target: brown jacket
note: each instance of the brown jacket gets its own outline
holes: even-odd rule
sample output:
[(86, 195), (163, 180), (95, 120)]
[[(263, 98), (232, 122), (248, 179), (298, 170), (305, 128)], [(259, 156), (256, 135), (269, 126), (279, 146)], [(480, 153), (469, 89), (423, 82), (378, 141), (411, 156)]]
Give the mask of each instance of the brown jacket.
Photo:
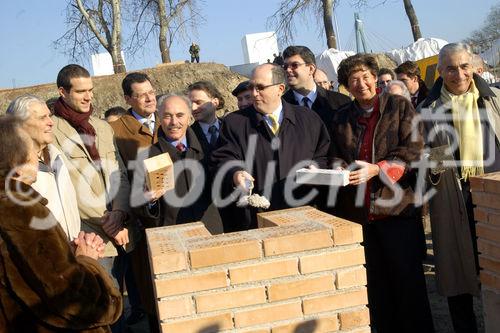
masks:
[[(396, 161), (405, 165), (405, 173), (396, 184), (400, 186), (402, 198), (395, 204), (384, 207), (380, 200), (388, 200), (394, 197), (394, 187), (389, 185), (387, 180), (382, 180), (381, 176), (373, 177), (371, 183), (370, 207), (355, 207), (357, 187), (349, 185), (339, 190), (335, 211), (340, 216), (362, 223), (366, 223), (368, 213), (376, 215), (387, 215), (394, 216), (401, 215), (410, 216), (415, 213), (413, 204), (415, 200), (414, 191), (415, 175), (409, 164), (419, 160), (423, 147), (422, 127), (418, 126), (416, 136), (412, 139), (412, 123), (416, 115), (415, 110), (408, 100), (400, 96), (393, 96), (384, 94), (379, 96), (379, 103), (380, 117), (376, 126), (374, 135), (371, 163), (377, 163), (384, 160), (389, 161)], [(363, 133), (363, 129), (358, 123), (357, 118), (364, 112), (357, 106), (357, 102), (353, 101), (343, 107), (335, 114), (332, 126), (332, 142), (329, 157), (329, 164), (340, 164), (346, 167), (358, 159), (360, 143)]]
[[(122, 311), (122, 301), (119, 291), (115, 288), (111, 279), (97, 261), (87, 257), (73, 255), (64, 232), (46, 206), (47, 201), (29, 186), (18, 182), (12, 182), (8, 195), (5, 190), (5, 179), (0, 180), (0, 210), (2, 217), (0, 228), (0, 332), (65, 332), (70, 330), (80, 332), (110, 332), (109, 325), (118, 319)], [(16, 200), (11, 200), (12, 194)]]
[(110, 125), (113, 129), (116, 143), (123, 162), (128, 171), (130, 181), (133, 170), (130, 170), (129, 165), (129, 161), (135, 161), (137, 157), (137, 154), (140, 149), (147, 149), (158, 141), (158, 137), (157, 135), (160, 124), (158, 113), (155, 113), (155, 128), (154, 133), (151, 133), (149, 129), (138, 121), (133, 115), (130, 108), (127, 114), (124, 115), (116, 121), (110, 123)]

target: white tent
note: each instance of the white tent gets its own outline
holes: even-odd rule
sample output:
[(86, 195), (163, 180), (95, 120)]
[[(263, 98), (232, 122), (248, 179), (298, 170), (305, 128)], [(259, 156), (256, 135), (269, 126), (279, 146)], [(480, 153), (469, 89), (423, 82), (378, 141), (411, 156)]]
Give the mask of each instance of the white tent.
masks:
[(436, 38), (421, 38), (404, 48), (392, 50), (393, 51), (386, 52), (386, 55), (396, 62), (398, 65), (406, 61), (415, 61), (432, 56), (439, 54), (439, 50), (445, 45), (449, 43), (444, 40)]
[(322, 53), (316, 57), (316, 64), (318, 68), (324, 71), (327, 75), (328, 79), (332, 81), (337, 82), (337, 69), (341, 61), (346, 58), (355, 54), (355, 52), (351, 51), (341, 51), (331, 48), (326, 50)]

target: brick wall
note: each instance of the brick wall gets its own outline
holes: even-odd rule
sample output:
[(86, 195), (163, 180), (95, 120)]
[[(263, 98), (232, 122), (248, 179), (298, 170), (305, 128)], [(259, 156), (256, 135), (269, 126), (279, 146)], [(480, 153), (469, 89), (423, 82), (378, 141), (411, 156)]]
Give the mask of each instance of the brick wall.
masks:
[(294, 332), (369, 332), (369, 315), (367, 307), (366, 279), (361, 227), (354, 223), (325, 214), (310, 207), (291, 209), (264, 213), (259, 216), (259, 229), (220, 235), (210, 235), (201, 222), (151, 229), (147, 229), (147, 238), (154, 279), (155, 291), (161, 328), (163, 332), (264, 332), (271, 333)]
[(500, 319), (498, 315), (500, 312), (500, 172), (485, 174), (483, 177), (474, 177), (470, 179), (473, 202), (476, 206), (474, 209), (474, 217), (477, 222), (476, 227), (476, 231), (478, 239), (479, 263), (481, 268), (480, 274), (480, 278), (482, 286), (482, 295), (486, 332), (500, 332)]

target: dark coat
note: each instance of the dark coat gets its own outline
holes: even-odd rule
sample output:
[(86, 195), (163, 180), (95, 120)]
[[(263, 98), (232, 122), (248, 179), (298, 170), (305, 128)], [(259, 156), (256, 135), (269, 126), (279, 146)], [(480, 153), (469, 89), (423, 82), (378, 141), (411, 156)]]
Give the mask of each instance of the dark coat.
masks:
[(416, 109), (418, 105), (426, 99), (429, 93), (429, 91), (424, 81), (420, 79), (419, 82), (418, 96), (417, 98), (416, 105), (413, 106), (415, 107)]
[[(207, 157), (210, 154), (213, 149), (210, 145), (207, 139), (203, 130), (197, 120), (191, 126), (191, 128), (195, 134), (202, 147), (204, 153)], [(217, 119), (218, 122), (222, 121), (219, 119)]]
[[(285, 202), (284, 193), (284, 186), (288, 176), (295, 177), (294, 169), (301, 167), (296, 164), (303, 161), (316, 161), (320, 167), (326, 167), (326, 156), (330, 142), (329, 136), (325, 126), (317, 115), (308, 111), (305, 107), (292, 105), (283, 101), (283, 120), (280, 126), (277, 138), (273, 135), (265, 121), (263, 115), (256, 111), (254, 106), (228, 114), (224, 119), (221, 128), (217, 149), (212, 153), (211, 164), (217, 172), (227, 163), (233, 161), (242, 161), (245, 165), (231, 167), (225, 175), (223, 190), (226, 195), (233, 190), (233, 174), (239, 170), (246, 170), (255, 178), (254, 187), (254, 193), (264, 194), (271, 202), (271, 210), (291, 207)], [(242, 224), (242, 229), (256, 227), (255, 214), (245, 214), (244, 220), (234, 219)], [(273, 180), (265, 187), (266, 176)], [(267, 172), (268, 166), (273, 174)], [(254, 140), (255, 145), (250, 144)]]
[(0, 210), (2, 217), (0, 228), (0, 332), (23, 332), (110, 332), (109, 325), (115, 322), (122, 313), (122, 299), (119, 291), (115, 288), (112, 280), (98, 262), (88, 257), (82, 256), (75, 257), (67, 241), (66, 235), (46, 206), (47, 201), (29, 186), (18, 182), (11, 182), (10, 192), (20, 201), (12, 201), (6, 193), (4, 180), (0, 180)]
[[(328, 91), (323, 88), (319, 86), (316, 86), (317, 90), (317, 97), (311, 107), (311, 109), (317, 113), (325, 125), (329, 128), (334, 114), (339, 108), (348, 103), (352, 100), (347, 96), (343, 94), (336, 92), (332, 91)], [(299, 101), (296, 100), (292, 89), (290, 89), (283, 95), (283, 99), (290, 104), (299, 105)]]
[[(443, 172), (429, 179), (429, 183), (436, 192), (429, 202), (430, 223), (431, 222), (437, 285), (437, 289), (440, 294), (446, 296), (455, 296), (461, 294), (479, 294), (479, 285), (476, 268), (476, 259), (477, 255), (474, 251), (475, 238), (471, 231), (471, 225), (474, 229), (474, 219), (468, 212), (472, 210), (472, 203), (470, 199), (470, 192), (467, 188), (469, 184), (463, 184), (460, 180), (460, 171), (455, 167), (449, 167)], [(496, 150), (498, 155), (500, 136), (500, 90), (491, 87), (478, 75), (474, 74), (474, 80), (480, 96), (477, 102), (481, 112), (485, 112), (490, 124), (490, 129), (496, 138)], [(440, 97), (443, 80), (439, 77), (430, 92), (428, 97), (419, 107), (419, 112), (424, 116), (426, 133), (425, 137), (444, 120), (432, 117), (443, 113), (449, 115), (451, 111), (442, 109), (443, 104)], [(431, 140), (426, 140), (426, 145), (431, 148), (450, 145), (450, 139), (441, 132)], [(485, 168), (486, 172), (500, 171), (496, 157), (494, 167)], [(452, 122), (447, 124), (453, 126)]]
[[(163, 226), (202, 221), (212, 234), (222, 233), (222, 224), (218, 210), (212, 202), (211, 197), (211, 188), (206, 164), (207, 160), (201, 145), (192, 129), (188, 128), (186, 134), (187, 143), (189, 148), (185, 152), (181, 153), (165, 139), (163, 132), (160, 127), (159, 134), (159, 140), (150, 150), (149, 156), (155, 156), (165, 152), (169, 154), (174, 164), (175, 189), (166, 193), (160, 200), (160, 220), (156, 222), (158, 226)], [(191, 204), (186, 206), (183, 202), (175, 204), (172, 200), (174, 193), (179, 198), (185, 197), (184, 201), (188, 201), (192, 199), (196, 196), (200, 196)], [(189, 160), (198, 162), (193, 174), (186, 167)]]
[[(383, 160), (402, 162), (405, 166), (405, 174), (397, 183), (403, 190), (402, 200), (396, 205), (384, 208), (374, 203), (378, 198), (389, 199), (394, 196), (393, 190), (378, 177), (372, 177), (370, 190), (371, 194), (370, 207), (355, 207), (355, 200), (358, 187), (349, 185), (339, 189), (335, 211), (337, 215), (362, 223), (366, 223), (368, 214), (397, 216), (398, 215), (411, 216), (415, 214), (414, 207), (414, 191), (415, 175), (408, 164), (419, 160), (423, 146), (421, 127), (418, 127), (418, 134), (415, 141), (412, 140), (412, 122), (416, 114), (415, 110), (409, 101), (403, 97), (384, 94), (379, 96), (379, 103), (380, 117), (376, 126), (373, 143), (374, 148), (371, 163), (377, 163)], [(358, 159), (361, 139), (363, 135), (363, 128), (358, 123), (357, 119), (364, 111), (357, 106), (357, 101), (353, 101), (346, 105), (335, 114), (332, 126), (332, 143), (328, 161), (332, 164), (338, 163), (346, 167)]]

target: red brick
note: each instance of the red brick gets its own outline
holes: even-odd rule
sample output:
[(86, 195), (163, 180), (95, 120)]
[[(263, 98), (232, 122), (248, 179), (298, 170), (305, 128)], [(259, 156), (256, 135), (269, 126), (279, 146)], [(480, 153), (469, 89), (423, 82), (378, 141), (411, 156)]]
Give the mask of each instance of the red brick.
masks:
[(500, 244), (492, 242), (482, 239), (478, 239), (478, 248), (479, 252), (483, 254), (496, 259), (500, 259)]
[(169, 279), (159, 279), (155, 280), (156, 297), (159, 298), (163, 297), (183, 294), (193, 292), (213, 289), (226, 287), (228, 285), (227, 280), (227, 276), (225, 271), (218, 271), (202, 274), (184, 275)]
[(477, 237), (484, 239), (489, 240), (496, 242), (500, 242), (500, 227), (489, 225), (482, 223), (477, 223), (476, 225), (476, 229)]
[(235, 308), (264, 303), (267, 303), (266, 291), (264, 286), (260, 287), (245, 289), (241, 289), (219, 292), (200, 295), (195, 296), (197, 313), (212, 311)]
[(328, 252), (324, 253), (304, 256), (300, 257), (300, 272), (303, 274), (336, 269), (338, 268), (351, 266), (360, 265), (365, 263), (364, 248), (362, 247), (357, 247), (349, 250)]
[(358, 267), (360, 268), (344, 270), (337, 271), (336, 285), (337, 289), (343, 289), (352, 287), (357, 286), (363, 286), (367, 284), (366, 271), (364, 267)]
[(362, 305), (366, 305), (368, 303), (366, 287), (362, 289), (350, 292), (338, 293), (308, 298), (303, 300), (303, 310), (305, 315), (315, 314), (323, 312), (339, 310), (340, 309)]
[(199, 268), (235, 262), (239, 262), (251, 259), (256, 259), (261, 257), (261, 246), (259, 240), (255, 240), (251, 241), (226, 244), (222, 241), (207, 247), (202, 247), (195, 249), (189, 251), (191, 266), (193, 268)]
[(472, 192), (472, 196), (473, 202), (475, 205), (480, 206), (497, 209), (500, 209), (500, 194), (487, 193), (481, 192)]
[(305, 275), (303, 279), (278, 283), (274, 283), (268, 287), (268, 293), (269, 301), (272, 302), (287, 299), (323, 292), (335, 290), (333, 275), (327, 275), (309, 278)]
[(300, 300), (295, 302), (282, 304), (274, 304), (263, 306), (250, 310), (239, 311), (235, 312), (234, 317), (235, 327), (240, 328), (283, 320), (289, 320), (297, 318), (302, 318), (302, 310)]
[(231, 313), (224, 313), (222, 314), (208, 316), (192, 318), (184, 320), (170, 321), (166, 323), (161, 323), (162, 331), (164, 333), (182, 333), (205, 332), (216, 332), (224, 330), (228, 330), (233, 328), (233, 323)]
[(339, 324), (337, 314), (333, 314), (329, 316), (318, 317), (313, 319), (305, 320), (285, 325), (281, 325), (276, 327), (273, 327), (271, 331), (273, 333), (313, 333), (330, 332), (339, 330)]
[(343, 330), (348, 330), (356, 328), (362, 326), (366, 326), (370, 324), (370, 320), (369, 311), (366, 307), (360, 310), (339, 313), (340, 327)]
[(475, 221), (478, 221), (486, 223), (488, 222), (488, 213), (487, 208), (479, 207), (479, 206), (474, 208), (474, 217)]
[(498, 259), (493, 258), (486, 255), (480, 255), (479, 258), (479, 264), (481, 268), (495, 273), (500, 274), (500, 260)]
[(484, 270), (480, 270), (480, 279), (483, 286), (486, 286), (497, 291), (497, 293), (500, 292), (500, 275), (489, 271)]
[(470, 183), (470, 187), (471, 191), (476, 192), (484, 192), (484, 185), (483, 187), (484, 181), (482, 177), (470, 177), (469, 179)]
[(496, 193), (500, 193), (500, 172), (491, 173), (485, 174), (481, 176), (475, 177), (470, 177), (471, 189), (474, 191), (480, 192)]
[(232, 268), (229, 269), (230, 282), (232, 285), (258, 281), (300, 274), (299, 273), (298, 268), (298, 260), (294, 257), (289, 259), (269, 261), (251, 265)]
[(333, 246), (333, 242), (328, 229), (324, 228), (324, 229), (288, 235), (280, 236), (264, 239), (263, 242), (264, 252), (265, 256), (269, 256), (317, 249), (329, 247)]

